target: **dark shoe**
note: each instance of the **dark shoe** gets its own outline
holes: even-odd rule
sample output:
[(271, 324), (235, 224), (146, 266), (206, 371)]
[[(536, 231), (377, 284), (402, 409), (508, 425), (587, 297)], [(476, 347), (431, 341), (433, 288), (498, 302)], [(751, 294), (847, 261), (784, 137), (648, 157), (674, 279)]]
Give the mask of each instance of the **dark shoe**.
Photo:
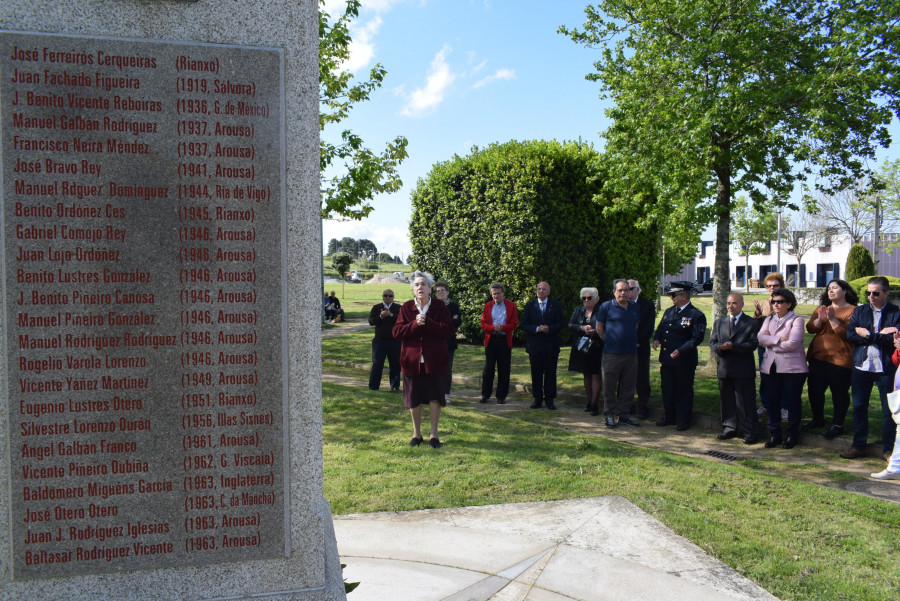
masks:
[(598, 416), (600, 413), (598, 407), (599, 406), (592, 406), (590, 409), (590, 415), (593, 416)]
[(831, 440), (844, 433), (844, 426), (832, 425), (822, 434), (826, 439)]
[(716, 436), (718, 440), (728, 440), (737, 437), (737, 430), (723, 430), (723, 432)]
[(429, 443), (431, 447), (436, 449), (441, 447), (442, 445), (438, 438), (434, 437), (436, 438), (430, 438), (430, 439)]
[(369, 386), (369, 389), (373, 391), (378, 391), (379, 389), (379, 387), (377, 387)]
[(679, 431), (685, 431), (689, 429), (689, 425), (685, 424), (680, 424), (676, 426), (676, 430)]
[(765, 448), (773, 448), (777, 446), (782, 444), (782, 440), (781, 437), (772, 436), (765, 444)]
[(840, 457), (847, 459), (853, 459), (862, 458), (866, 456), (865, 451), (852, 447), (847, 450), (840, 453)]
[(423, 443), (424, 439), (422, 438), (413, 437), (410, 442), (409, 445), (410, 447), (414, 447), (418, 446)]
[(497, 399), (497, 404), (505, 404), (506, 402), (506, 400), (504, 399)]
[(641, 427), (641, 423), (629, 416), (620, 416), (619, 420), (619, 424), (625, 424), (636, 427)]
[(557, 408), (553, 399), (547, 399), (545, 402), (546, 406), (548, 410), (556, 410)]
[(803, 423), (801, 427), (805, 430), (823, 427), (827, 424), (823, 419), (818, 420), (814, 419)]
[(743, 438), (743, 443), (749, 445), (756, 444), (758, 441), (757, 437), (752, 435), (748, 435)]
[(488, 402), (488, 398), (484, 397), (481, 397), (479, 401), (479, 403), (484, 404)]
[(401, 389), (397, 386), (393, 386), (389, 389), (393, 392), (399, 392), (400, 390)]
[(647, 409), (640, 409), (638, 413), (638, 418), (641, 420), (645, 420), (649, 419), (650, 415), (650, 411)]
[(613, 415), (607, 415), (605, 418), (605, 426), (611, 428), (615, 428), (616, 426), (615, 419)]
[[(542, 407), (542, 402), (540, 401), (534, 401), (530, 406), (531, 409), (538, 409)], [(549, 404), (548, 407), (549, 409)]]
[(788, 436), (782, 445), (784, 449), (790, 449), (795, 447), (797, 443), (796, 439), (790, 436)]
[(667, 426), (674, 425), (673, 422), (671, 422), (664, 420), (659, 420), (661, 421), (657, 421), (655, 425), (658, 427), (663, 427)]
[(585, 412), (589, 412), (591, 409), (591, 405), (589, 404), (587, 404), (584, 409)]

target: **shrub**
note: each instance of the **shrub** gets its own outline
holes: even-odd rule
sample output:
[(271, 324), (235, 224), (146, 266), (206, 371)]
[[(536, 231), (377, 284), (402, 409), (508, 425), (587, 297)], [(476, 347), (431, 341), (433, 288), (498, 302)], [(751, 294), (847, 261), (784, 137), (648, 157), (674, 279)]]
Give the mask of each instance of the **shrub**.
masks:
[(451, 284), (453, 298), (461, 305), (464, 321), (461, 331), (468, 339), (480, 338), (479, 322), (483, 305), (490, 299), (488, 285), (497, 280), (507, 287), (506, 297), (521, 308), (534, 294), (535, 284), (543, 279), (551, 285), (551, 296), (561, 301), (567, 318), (579, 303), (578, 294), (581, 287), (596, 286), (603, 298), (611, 298), (611, 280), (622, 276), (641, 280), (648, 289), (659, 273), (658, 232), (635, 228), (641, 207), (614, 208), (612, 201), (602, 190), (604, 178), (599, 154), (586, 144), (551, 141), (512, 141), (498, 144), (435, 165), (425, 179), (420, 179), (412, 195), (413, 212), (411, 223), (414, 268), (426, 270)]
[(848, 254), (844, 273), (848, 282), (859, 278), (872, 276), (876, 275), (875, 267), (873, 259), (868, 249), (861, 244), (857, 243), (852, 246)]

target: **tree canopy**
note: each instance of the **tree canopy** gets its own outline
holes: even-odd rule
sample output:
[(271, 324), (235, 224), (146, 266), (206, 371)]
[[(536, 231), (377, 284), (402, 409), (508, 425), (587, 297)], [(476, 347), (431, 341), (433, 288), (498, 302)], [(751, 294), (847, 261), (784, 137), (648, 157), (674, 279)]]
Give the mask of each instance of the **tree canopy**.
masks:
[(330, 142), (325, 135), (328, 126), (336, 126), (347, 117), (354, 105), (369, 99), (370, 95), (382, 85), (387, 70), (378, 63), (369, 71), (367, 80), (354, 82), (354, 75), (341, 69), (343, 64), (349, 57), (351, 40), (349, 25), (358, 15), (360, 0), (348, 0), (343, 13), (334, 19), (321, 9), (324, 2), (320, 0), (319, 23), (319, 83), (320, 105), (320, 154), (322, 218), (337, 216), (360, 220), (372, 211), (371, 200), (379, 193), (396, 192), (403, 184), (396, 169), (407, 156), (407, 139), (401, 135), (389, 142), (380, 153), (368, 149), (360, 136), (347, 129), (340, 131), (340, 142)]
[[(659, 221), (670, 238), (673, 230), (696, 241), (706, 224), (716, 221), (715, 315), (721, 314), (730, 284), (728, 245), (734, 195), (745, 192), (756, 206), (772, 202), (785, 204), (797, 181), (813, 176), (820, 187), (843, 186), (865, 172), (863, 160), (874, 157), (875, 148), (891, 143), (887, 128), (898, 109), (898, 19), (900, 3), (875, 0), (603, 0), (586, 8), (584, 29), (559, 28), (575, 42), (602, 49), (590, 79), (600, 83), (603, 96), (615, 104), (607, 112), (613, 124), (605, 131), (609, 186), (621, 190), (649, 190), (660, 202), (644, 214), (646, 219)], [(623, 202), (633, 201), (633, 195), (620, 194)]]
[(735, 242), (740, 249), (740, 253), (745, 259), (745, 282), (747, 293), (749, 290), (749, 255), (754, 254), (760, 254), (768, 251), (770, 242), (776, 237), (778, 227), (776, 214), (769, 207), (761, 211), (748, 203), (745, 197), (738, 197), (732, 214), (733, 222), (731, 232), (731, 241)]
[(581, 287), (598, 287), (602, 298), (611, 298), (611, 280), (623, 276), (643, 281), (645, 289), (652, 289), (660, 271), (659, 236), (656, 227), (634, 228), (638, 210), (633, 207), (615, 206), (602, 192), (604, 169), (598, 153), (586, 143), (548, 141), (512, 141), (474, 149), (470, 155), (435, 164), (426, 178), (419, 181), (412, 195), (411, 243), (414, 251), (410, 264), (450, 283), (452, 295), (461, 306), (464, 322), (461, 331), (472, 339), (481, 334), (478, 326), (483, 305), (489, 298), (489, 284), (497, 280), (507, 286), (506, 298), (521, 306), (534, 295), (534, 285), (543, 280), (550, 284), (552, 297), (560, 300), (567, 312), (580, 303), (577, 296)]

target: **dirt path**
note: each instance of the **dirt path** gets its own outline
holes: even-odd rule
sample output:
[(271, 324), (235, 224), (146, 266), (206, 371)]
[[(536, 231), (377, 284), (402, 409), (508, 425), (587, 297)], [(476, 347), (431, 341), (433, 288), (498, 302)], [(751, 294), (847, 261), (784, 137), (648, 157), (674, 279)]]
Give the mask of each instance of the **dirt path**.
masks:
[[(879, 457), (859, 460), (846, 460), (839, 457), (839, 452), (848, 446), (847, 440), (828, 441), (819, 435), (801, 435), (800, 445), (791, 450), (764, 448), (762, 442), (755, 445), (744, 445), (738, 437), (724, 442), (716, 439), (719, 428), (717, 419), (707, 416), (695, 416), (695, 426), (682, 433), (671, 427), (655, 427), (656, 415), (643, 422), (641, 427), (619, 426), (613, 429), (604, 427), (602, 416), (592, 417), (583, 411), (583, 398), (575, 395), (561, 395), (557, 400), (558, 411), (551, 412), (545, 409), (530, 410), (531, 397), (520, 387), (508, 397), (506, 404), (479, 403), (480, 391), (472, 386), (471, 379), (466, 386), (453, 385), (453, 407), (513, 418), (548, 422), (571, 431), (648, 448), (686, 455), (712, 461), (733, 461), (741, 459), (776, 459), (785, 474), (801, 480), (834, 487), (900, 504), (900, 481), (873, 481), (868, 474), (883, 469), (884, 463)], [(329, 371), (329, 363), (323, 364), (323, 381), (354, 387), (366, 387), (369, 366), (346, 362), (333, 363), (358, 370), (351, 375)], [(338, 335), (367, 327), (354, 325), (337, 331), (330, 335)], [(846, 482), (848, 473), (859, 478)]]

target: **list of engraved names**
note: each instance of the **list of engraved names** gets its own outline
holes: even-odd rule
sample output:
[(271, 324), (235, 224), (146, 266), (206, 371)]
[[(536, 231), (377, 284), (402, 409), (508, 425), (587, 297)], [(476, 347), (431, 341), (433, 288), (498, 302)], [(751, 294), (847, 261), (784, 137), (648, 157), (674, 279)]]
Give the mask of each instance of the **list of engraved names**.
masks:
[(283, 556), (287, 545), (286, 516), (283, 258), (284, 239), (282, 53), (273, 49), (2, 32), (2, 159), (5, 331), (8, 389), (12, 563), (16, 580)]

